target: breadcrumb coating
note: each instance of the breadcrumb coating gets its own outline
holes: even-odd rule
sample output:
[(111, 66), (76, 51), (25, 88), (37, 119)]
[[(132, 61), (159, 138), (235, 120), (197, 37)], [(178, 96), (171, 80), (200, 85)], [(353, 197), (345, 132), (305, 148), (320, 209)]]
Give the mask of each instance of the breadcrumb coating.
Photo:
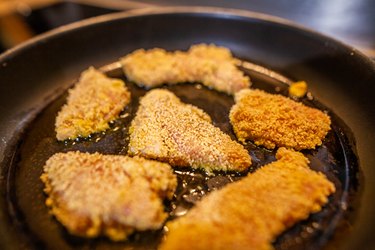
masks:
[(163, 205), (163, 199), (171, 199), (178, 183), (170, 165), (137, 157), (133, 158), (122, 156), (82, 153), (78, 152), (58, 153), (47, 159), (41, 179), (45, 184), (45, 192), (48, 196), (45, 204), (51, 208), (52, 214), (64, 225), (71, 234), (86, 237), (95, 237), (104, 234), (113, 240), (123, 240), (135, 230), (160, 229), (167, 217)]
[(276, 155), (277, 161), (267, 165), (237, 182), (232, 183), (217, 191), (210, 193), (199, 202), (184, 216), (167, 223), (167, 235), (159, 249), (164, 250), (178, 249), (182, 250), (229, 249), (249, 249), (266, 250), (273, 249), (272, 243), (279, 234), (299, 221), (306, 219), (310, 213), (318, 212), (328, 201), (327, 197), (335, 191), (335, 187), (322, 173), (311, 170), (308, 166), (308, 159), (300, 153), (280, 147)]
[(162, 89), (155, 89), (147, 93), (141, 100), (136, 116), (132, 122), (129, 130), (130, 136), (129, 148), (128, 153), (131, 155), (137, 155), (170, 163), (173, 166), (190, 166), (194, 168), (201, 168), (210, 173), (214, 170), (231, 171), (245, 171), (251, 164), (251, 159), (246, 149), (240, 144), (234, 141), (227, 135), (218, 128), (212, 125), (210, 117), (202, 110), (192, 105), (182, 103), (173, 93)]
[(213, 44), (195, 44), (197, 45), (192, 45), (189, 49), (187, 53), (192, 56), (195, 56), (199, 58), (209, 58), (216, 61), (222, 61), (235, 62), (235, 60), (232, 55), (231, 51), (227, 48), (221, 46), (217, 46)]
[(252, 90), (249, 89), (238, 92), (235, 96), (236, 104), (231, 108), (230, 115), (230, 121), (237, 137), (240, 141), (251, 140), (257, 145), (262, 145), (268, 149), (272, 149), (276, 147), (283, 147), (294, 148), (295, 150), (312, 149), (321, 145), (323, 140), (330, 129), (331, 120), (328, 115), (317, 109), (309, 107), (283, 96), (275, 94), (270, 94), (260, 90)]
[(304, 81), (293, 82), (289, 87), (288, 90), (290, 96), (300, 98), (306, 95), (307, 91), (307, 83)]
[(109, 122), (116, 119), (125, 106), (130, 102), (130, 93), (127, 89), (123, 81), (119, 79), (110, 78), (92, 67), (82, 73), (78, 82), (73, 89), (69, 90), (69, 95), (66, 103), (58, 114), (55, 122), (56, 138), (59, 140), (74, 139), (78, 137), (86, 137), (93, 133), (103, 131), (109, 128)]
[(200, 82), (206, 86), (228, 94), (233, 94), (241, 90), (250, 86), (250, 79), (246, 76), (235, 66), (235, 60), (232, 56), (231, 52), (226, 48), (213, 45), (200, 44), (192, 46), (187, 52), (177, 51), (171, 52), (158, 48), (147, 50), (139, 49), (124, 57), (120, 60), (122, 64), (124, 72), (129, 80), (133, 81), (139, 85), (150, 88), (159, 86), (163, 84), (174, 84), (186, 82)]

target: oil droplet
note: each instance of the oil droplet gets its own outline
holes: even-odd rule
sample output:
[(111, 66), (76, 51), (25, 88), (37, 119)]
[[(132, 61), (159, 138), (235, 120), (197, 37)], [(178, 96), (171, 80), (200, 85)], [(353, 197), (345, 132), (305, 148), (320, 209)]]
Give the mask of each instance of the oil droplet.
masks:
[(319, 223), (315, 222), (314, 223), (313, 221), (312, 226), (314, 229), (319, 229), (320, 227)]
[(347, 208), (347, 203), (346, 202), (342, 202), (341, 205), (341, 209), (343, 210), (347, 210), (348, 206)]
[(314, 99), (311, 93), (312, 92), (308, 92), (306, 95), (308, 100), (310, 100), (310, 101)]
[(196, 84), (195, 87), (197, 89), (202, 89), (202, 85), (200, 84)]
[(307, 227), (306, 230), (306, 232), (310, 234), (314, 232), (314, 229), (311, 227)]
[(186, 214), (188, 210), (188, 209), (184, 207), (180, 207), (180, 206), (174, 211), (174, 215), (177, 216), (182, 216)]

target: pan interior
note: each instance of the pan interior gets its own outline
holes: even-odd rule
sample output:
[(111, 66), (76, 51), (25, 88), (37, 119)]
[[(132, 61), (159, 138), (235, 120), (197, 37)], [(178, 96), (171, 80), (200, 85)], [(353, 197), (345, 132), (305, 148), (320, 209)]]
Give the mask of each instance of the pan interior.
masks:
[[(120, 118), (111, 124), (111, 128), (104, 133), (95, 134), (89, 138), (66, 142), (59, 142), (55, 139), (54, 124), (56, 115), (66, 100), (67, 92), (48, 104), (45, 108), (28, 126), (18, 146), (15, 159), (11, 163), (7, 194), (14, 222), (19, 225), (19, 233), (25, 236), (31, 248), (40, 249), (156, 249), (163, 236), (163, 230), (142, 232), (133, 234), (128, 241), (114, 243), (105, 238), (87, 239), (71, 236), (49, 213), (44, 203), (46, 198), (43, 192), (43, 185), (39, 178), (42, 173), (42, 168), (46, 160), (55, 153), (79, 150), (83, 152), (99, 152), (105, 154), (115, 154), (126, 155), (128, 140), (128, 127), (138, 108), (139, 99), (148, 91), (128, 81), (119, 68), (112, 68), (106, 72), (108, 76), (124, 79), (132, 95), (132, 101), (121, 114)], [(274, 244), (275, 249), (317, 249), (327, 244), (336, 244), (332, 236), (346, 231), (351, 222), (353, 206), (358, 188), (358, 164), (351, 132), (344, 123), (329, 109), (310, 95), (300, 100), (305, 104), (328, 112), (332, 119), (332, 128), (320, 148), (302, 151), (310, 160), (312, 169), (323, 172), (335, 185), (337, 190), (322, 211), (312, 215), (306, 220), (294, 226), (278, 237)], [(165, 204), (170, 215), (169, 220), (183, 215), (202, 197), (212, 191), (241, 178), (246, 174), (230, 173), (218, 173), (214, 176), (207, 176), (204, 172), (186, 169), (175, 169), (179, 183), (173, 200)], [(228, 118), (229, 111), (234, 102), (232, 97), (209, 89), (199, 84), (182, 84), (173, 86), (162, 86), (176, 94), (183, 102), (194, 104), (208, 113), (216, 126), (236, 140)], [(251, 78), (253, 83), (252, 88), (262, 89), (268, 92), (286, 95), (288, 86), (276, 79), (266, 75), (243, 69)], [(256, 171), (259, 167), (275, 160), (275, 152), (258, 147), (249, 142), (245, 146), (252, 158), (253, 164), (250, 172)]]

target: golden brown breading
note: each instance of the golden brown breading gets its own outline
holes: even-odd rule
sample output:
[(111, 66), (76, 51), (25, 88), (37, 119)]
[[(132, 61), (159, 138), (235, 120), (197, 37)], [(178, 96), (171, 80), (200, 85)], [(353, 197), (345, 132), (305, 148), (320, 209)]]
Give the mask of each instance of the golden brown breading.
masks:
[(232, 56), (230, 51), (226, 48), (213, 45), (200, 44), (192, 46), (187, 52), (176, 51), (174, 52), (168, 52), (163, 49), (157, 48), (149, 50), (139, 49), (121, 59), (124, 71), (129, 80), (133, 81), (139, 85), (149, 87), (149, 88), (159, 86), (163, 84), (175, 84), (185, 82), (200, 82), (209, 87), (229, 94), (233, 94), (244, 88), (248, 88), (250, 84), (250, 79), (246, 76), (235, 66), (235, 60)]
[(192, 250), (219, 249), (255, 249), (260, 250), (273, 248), (272, 243), (279, 234), (297, 222), (307, 218), (309, 214), (320, 211), (322, 206), (328, 201), (327, 197), (335, 191), (334, 185), (321, 173), (313, 171), (308, 167), (308, 159), (298, 152), (280, 148), (276, 154), (277, 161), (267, 165), (237, 182), (229, 184), (220, 190), (211, 192), (199, 202), (184, 216), (167, 223), (168, 233), (160, 248), (161, 250), (184, 249)]
[(119, 79), (110, 78), (92, 67), (82, 73), (78, 82), (73, 89), (69, 90), (69, 95), (66, 103), (58, 114), (55, 124), (56, 136), (58, 140), (74, 139), (78, 137), (86, 137), (93, 133), (103, 131), (109, 128), (109, 122), (116, 119), (121, 111), (130, 101), (130, 93), (127, 89), (123, 81)]
[(289, 87), (288, 90), (289, 95), (293, 97), (300, 98), (304, 97), (306, 95), (308, 86), (306, 85), (308, 84), (304, 81), (293, 82)]
[(235, 62), (235, 60), (232, 55), (230, 50), (227, 48), (221, 46), (217, 46), (213, 44), (197, 44), (191, 46), (188, 51), (187, 54), (197, 57), (202, 58), (208, 58), (212, 60), (218, 61), (222, 61)]
[(274, 94), (270, 94), (260, 90), (252, 90), (249, 89), (238, 92), (235, 96), (236, 103), (232, 108), (230, 112), (230, 121), (237, 136), (240, 141), (251, 140), (257, 145), (262, 145), (270, 149), (277, 147), (286, 147), (293, 148), (297, 150), (306, 149), (312, 149), (322, 144), (322, 141), (330, 129), (331, 122), (329, 116), (321, 111), (307, 106), (280, 95)]
[(185, 77), (182, 74), (181, 70), (177, 64), (179, 62), (175, 58), (174, 54), (159, 48), (155, 48), (150, 50), (139, 49), (121, 59), (122, 66), (125, 73), (129, 80), (133, 81), (139, 85), (144, 86), (149, 88), (161, 85), (164, 83), (175, 84), (175, 83), (184, 82)]
[(212, 170), (235, 171), (242, 171), (247, 169), (251, 163), (251, 159), (246, 149), (241, 145), (234, 141), (227, 135), (218, 128), (213, 126), (210, 118), (205, 112), (198, 108), (191, 105), (182, 103), (175, 95), (167, 90), (160, 89), (156, 89), (147, 93), (141, 100), (136, 116), (132, 122), (129, 130), (130, 134), (129, 148), (128, 153), (131, 155), (139, 155), (147, 158), (156, 159), (167, 162), (174, 166), (188, 166), (205, 169), (209, 174)]
[(87, 237), (95, 237), (104, 234), (113, 240), (123, 240), (135, 230), (160, 229), (167, 217), (162, 203), (165, 198), (171, 199), (177, 185), (177, 181), (171, 167), (167, 164), (136, 157), (132, 158), (126, 156), (102, 155), (98, 153), (92, 154), (76, 152), (67, 153), (58, 153), (49, 158), (44, 167), (44, 172), (41, 178), (46, 186), (45, 191), (48, 196), (46, 203), (51, 209), (52, 214), (67, 228), (69, 232), (75, 235)]

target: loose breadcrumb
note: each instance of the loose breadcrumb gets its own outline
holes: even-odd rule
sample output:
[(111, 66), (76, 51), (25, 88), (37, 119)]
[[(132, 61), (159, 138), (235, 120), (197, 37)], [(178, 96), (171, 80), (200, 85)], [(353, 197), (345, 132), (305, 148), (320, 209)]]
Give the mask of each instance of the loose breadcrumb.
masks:
[(211, 192), (199, 202), (184, 216), (167, 223), (167, 235), (159, 250), (166, 250), (178, 249), (182, 250), (229, 249), (249, 249), (266, 250), (273, 249), (272, 243), (279, 234), (299, 221), (306, 219), (310, 213), (318, 212), (328, 201), (327, 197), (335, 191), (335, 187), (322, 173), (313, 171), (308, 166), (308, 159), (298, 152), (281, 148), (277, 152), (277, 161), (267, 165), (237, 182), (229, 184), (220, 190)]
[(64, 105), (57, 116), (55, 124), (56, 136), (58, 140), (74, 139), (78, 137), (86, 137), (93, 133), (103, 131), (109, 128), (109, 122), (116, 119), (125, 106), (130, 102), (130, 93), (127, 89), (123, 81), (119, 79), (110, 78), (92, 67), (82, 73), (78, 82), (73, 89), (69, 90), (69, 95), (67, 99), (67, 104)]
[(172, 52), (168, 52), (163, 49), (157, 48), (149, 50), (139, 49), (121, 59), (124, 71), (129, 80), (133, 81), (139, 85), (150, 88), (159, 86), (163, 84), (174, 84), (186, 82), (200, 82), (210, 88), (229, 94), (233, 94), (244, 88), (248, 88), (250, 84), (250, 79), (246, 76), (235, 66), (235, 60), (227, 48), (204, 44), (193, 45), (187, 52), (178, 51)]
[(128, 153), (131, 155), (139, 155), (148, 158), (155, 159), (167, 162), (174, 166), (190, 166), (194, 168), (201, 168), (210, 173), (214, 170), (231, 171), (242, 171), (247, 169), (251, 164), (251, 159), (246, 149), (240, 144), (234, 141), (227, 135), (218, 128), (212, 125), (210, 117), (202, 110), (194, 106), (182, 103), (173, 93), (162, 89), (156, 89), (147, 93), (141, 100), (136, 116), (132, 122), (129, 130), (130, 134), (129, 148)]
[(299, 82), (295, 82), (290, 85), (288, 91), (290, 96), (300, 98), (306, 95), (307, 91), (307, 83), (304, 81), (297, 81)]
[(331, 120), (329, 116), (321, 111), (314, 108), (309, 107), (283, 96), (275, 94), (270, 94), (260, 90), (252, 90), (248, 89), (241, 91), (235, 95), (236, 104), (232, 108), (230, 112), (230, 121), (236, 135), (240, 141), (251, 140), (257, 145), (262, 145), (270, 149), (277, 147), (284, 147), (293, 148), (297, 150), (308, 149), (312, 149), (322, 144), (322, 141), (330, 129)]
[(76, 152), (58, 153), (47, 160), (41, 179), (45, 184), (45, 191), (48, 196), (45, 204), (51, 208), (52, 213), (72, 234), (85, 237), (95, 237), (103, 234), (114, 240), (123, 240), (135, 230), (160, 229), (167, 217), (162, 203), (165, 198), (171, 199), (177, 185), (177, 181), (170, 166), (167, 164), (135, 157), (131, 158), (126, 156), (102, 155), (98, 153), (92, 154)]

